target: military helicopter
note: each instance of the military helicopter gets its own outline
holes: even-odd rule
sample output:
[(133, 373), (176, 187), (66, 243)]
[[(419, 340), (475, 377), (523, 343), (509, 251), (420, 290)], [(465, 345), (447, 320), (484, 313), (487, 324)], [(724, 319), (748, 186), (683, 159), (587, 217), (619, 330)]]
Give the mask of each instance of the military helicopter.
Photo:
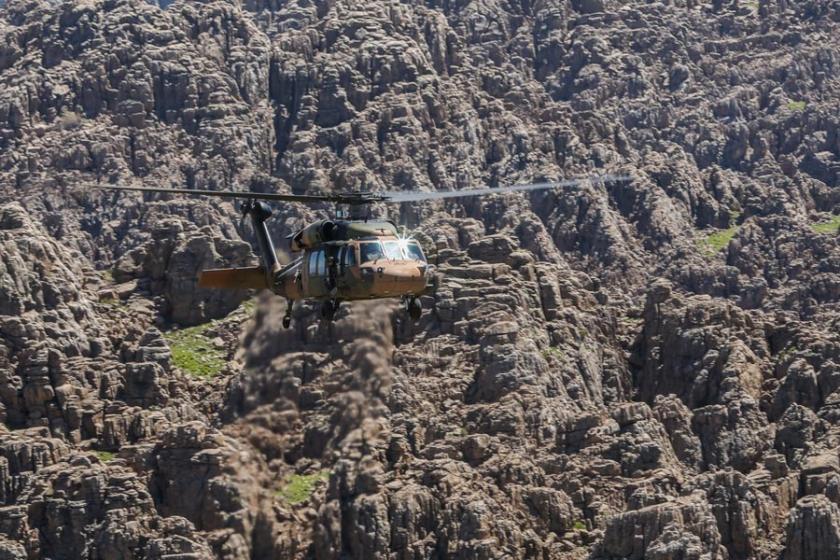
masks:
[[(420, 319), (422, 309), (419, 297), (430, 290), (433, 272), (417, 240), (399, 235), (396, 224), (390, 220), (369, 218), (369, 206), (375, 203), (402, 203), (488, 195), (498, 193), (531, 191), (578, 185), (585, 181), (614, 182), (630, 180), (626, 176), (603, 175), (581, 179), (448, 191), (357, 192), (316, 195), (162, 188), (135, 186), (93, 185), (102, 189), (183, 195), (194, 195), (241, 199), (242, 218), (250, 217), (254, 230), (261, 262), (260, 266), (203, 270), (199, 276), (199, 286), (206, 288), (233, 289), (269, 289), (289, 302), (283, 321), (284, 328), (290, 327), (294, 303), (299, 300), (319, 300), (322, 318), (330, 322), (343, 301), (399, 297), (412, 320)], [(302, 254), (288, 263), (281, 263), (265, 223), (273, 214), (268, 202), (334, 203), (338, 206), (335, 219), (325, 219), (312, 223), (288, 236), (291, 252)]]

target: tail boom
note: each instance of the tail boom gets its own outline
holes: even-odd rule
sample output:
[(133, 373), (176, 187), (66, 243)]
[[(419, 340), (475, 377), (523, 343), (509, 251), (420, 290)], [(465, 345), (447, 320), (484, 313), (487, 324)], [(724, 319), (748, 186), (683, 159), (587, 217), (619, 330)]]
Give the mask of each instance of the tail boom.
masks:
[(198, 286), (203, 288), (226, 289), (262, 289), (271, 287), (264, 267), (260, 266), (254, 267), (210, 269), (202, 271), (199, 276)]

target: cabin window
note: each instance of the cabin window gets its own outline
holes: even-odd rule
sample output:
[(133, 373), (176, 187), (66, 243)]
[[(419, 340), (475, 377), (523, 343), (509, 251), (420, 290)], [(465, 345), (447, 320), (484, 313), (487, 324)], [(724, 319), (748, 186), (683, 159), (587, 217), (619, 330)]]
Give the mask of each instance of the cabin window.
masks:
[(326, 270), (326, 262), (325, 255), (323, 250), (317, 250), (310, 253), (309, 260), (309, 276), (321, 276), (325, 274)]
[(419, 245), (416, 241), (411, 241), (403, 244), (405, 245), (403, 246), (406, 258), (410, 260), (415, 260), (417, 261), (426, 262), (426, 259)]
[(319, 250), (317, 258), (317, 274), (322, 276), (326, 274), (326, 256), (324, 250)]
[(390, 260), (403, 260), (403, 256), (400, 247), (400, 243), (397, 241), (387, 241), (383, 243), (386, 258)]
[(360, 244), (361, 259), (362, 263), (369, 262), (384, 258), (384, 254), (380, 243), (377, 241), (375, 242), (364, 242)]
[(318, 251), (314, 251), (309, 254), (308, 261), (308, 272), (309, 276), (315, 276), (317, 273), (317, 255)]

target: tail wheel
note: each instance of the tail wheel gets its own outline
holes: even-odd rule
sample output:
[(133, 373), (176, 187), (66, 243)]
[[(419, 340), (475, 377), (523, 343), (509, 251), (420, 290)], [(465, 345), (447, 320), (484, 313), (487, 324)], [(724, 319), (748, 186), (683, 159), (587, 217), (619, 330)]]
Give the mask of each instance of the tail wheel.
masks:
[(407, 304), (407, 309), (408, 313), (412, 320), (417, 321), (421, 317), (422, 311), (422, 306), (420, 301), (417, 297), (412, 297)]

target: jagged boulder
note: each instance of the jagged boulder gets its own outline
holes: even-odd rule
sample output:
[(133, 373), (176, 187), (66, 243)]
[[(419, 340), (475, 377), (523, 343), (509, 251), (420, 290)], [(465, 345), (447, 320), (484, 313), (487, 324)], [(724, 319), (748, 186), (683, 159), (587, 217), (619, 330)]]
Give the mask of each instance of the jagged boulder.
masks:
[(214, 238), (212, 230), (208, 228), (201, 229), (174, 219), (159, 223), (148, 242), (126, 254), (115, 266), (115, 278), (119, 281), (137, 280), (153, 295), (163, 295), (166, 302), (164, 313), (172, 322), (184, 325), (192, 325), (206, 322), (213, 318), (223, 317), (237, 307), (247, 295), (248, 290), (214, 290), (198, 287), (198, 279), (201, 271), (210, 268), (244, 266), (250, 264), (253, 259), (249, 245), (245, 242)]
[[(831, 2), (628, 2), (580, 0), (564, 3), (350, 3), (92, 0), (85, 3), (6, 0), (0, 11), (0, 196), (11, 203), (0, 208), (0, 492), (0, 557), (375, 557), (733, 559), (819, 556), (833, 550), (834, 503), (840, 502), (836, 423), (840, 416), (840, 343), (837, 338), (840, 263), (834, 215), (838, 212), (837, 36), (840, 13)], [(217, 378), (183, 376), (158, 329), (167, 323), (198, 324), (231, 311), (244, 295), (196, 291), (198, 269), (252, 263), (234, 206), (225, 201), (97, 191), (94, 183), (318, 194), (334, 191), (449, 190), (545, 181), (610, 172), (626, 176), (626, 181), (585, 180), (538, 191), (376, 208), (417, 231), (438, 274), (419, 323), (408, 322), (395, 303), (343, 304), (334, 324), (319, 324), (313, 304), (297, 304), (292, 330), (280, 328), (285, 302), (266, 297), (249, 327), (232, 320), (215, 323), (206, 334), (231, 362)], [(280, 203), (268, 228), (277, 241), (328, 209)]]
[(649, 557), (648, 553), (658, 558), (708, 558), (712, 560), (726, 558), (727, 554), (721, 543), (721, 538), (709, 506), (697, 500), (660, 504), (627, 512), (610, 519), (607, 524), (598, 558), (619, 558), (640, 559)]
[(840, 545), (840, 526), (838, 522), (840, 515), (837, 505), (832, 503), (824, 496), (817, 495), (804, 497), (797, 502), (795, 508), (791, 510), (790, 519), (787, 529), (786, 544), (783, 556), (784, 560), (802, 560), (806, 559), (822, 560), (834, 557)]

